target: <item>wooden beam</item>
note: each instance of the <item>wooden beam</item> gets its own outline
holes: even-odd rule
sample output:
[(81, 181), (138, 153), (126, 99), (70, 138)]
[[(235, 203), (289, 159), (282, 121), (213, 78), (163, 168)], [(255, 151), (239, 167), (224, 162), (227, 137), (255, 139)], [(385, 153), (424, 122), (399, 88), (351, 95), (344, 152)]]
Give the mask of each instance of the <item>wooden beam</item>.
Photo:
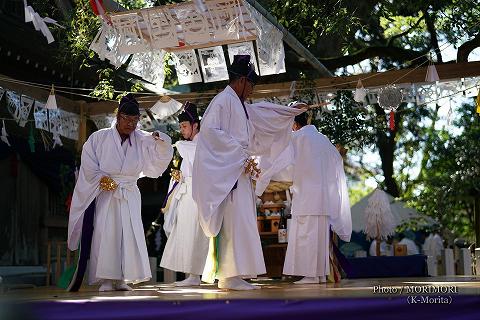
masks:
[[(358, 80), (362, 80), (364, 87), (379, 87), (391, 84), (418, 83), (424, 83), (427, 67), (421, 67), (407, 69), (373, 73), (348, 76), (343, 76), (328, 78), (321, 78), (312, 81), (312, 87), (319, 91), (333, 91), (345, 89), (355, 89)], [(441, 81), (480, 76), (480, 61), (475, 62), (457, 63), (450, 63), (435, 65)], [(284, 82), (282, 83), (261, 84), (255, 85), (254, 92), (250, 98), (257, 99), (277, 96), (277, 97), (290, 95), (291, 82)], [(180, 102), (191, 101), (206, 104), (218, 93), (224, 89), (222, 88), (214, 90), (170, 95), (170, 97)], [(92, 115), (112, 112), (117, 107), (117, 103), (102, 101), (98, 102), (88, 103), (87, 113)], [(160, 97), (156, 95), (150, 96), (142, 96), (137, 98), (142, 108), (150, 108)], [(301, 92), (302, 88), (297, 86), (297, 92)]]

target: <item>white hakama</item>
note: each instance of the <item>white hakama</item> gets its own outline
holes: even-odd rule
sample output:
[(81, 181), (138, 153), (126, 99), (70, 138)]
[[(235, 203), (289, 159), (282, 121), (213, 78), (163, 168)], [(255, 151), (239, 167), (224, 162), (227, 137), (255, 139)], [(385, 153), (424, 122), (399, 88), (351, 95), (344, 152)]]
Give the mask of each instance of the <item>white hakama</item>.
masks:
[[(70, 212), (68, 234), (68, 246), (70, 250), (78, 249), (82, 229), (84, 213), (90, 204), (95, 200), (95, 209), (94, 226), (89, 263), (89, 283), (94, 284), (104, 279), (124, 281), (130, 283), (145, 281), (151, 278), (151, 273), (141, 216), (141, 196), (136, 182), (141, 176), (156, 177), (160, 176), (167, 167), (172, 158), (173, 150), (170, 137), (162, 133), (158, 133), (164, 141), (154, 139), (150, 133), (139, 130), (135, 130), (123, 144), (117, 130), (113, 124), (112, 128), (99, 130), (91, 135), (83, 147), (79, 177), (74, 190)], [(103, 191), (99, 189), (99, 181), (104, 176), (110, 176), (119, 186), (113, 191)]]
[(230, 193), (220, 206), (220, 210), (224, 211), (223, 223), (219, 235), (219, 265), (217, 277), (221, 279), (237, 276), (248, 278), (256, 277), (257, 275), (266, 273), (259, 233), (258, 234), (254, 193), (250, 177), (242, 173), (238, 180), (237, 188)]
[(213, 99), (206, 111), (202, 120), (193, 169), (193, 197), (198, 206), (201, 226), (208, 237), (218, 237), (218, 270), (212, 272), (214, 263), (209, 262), (205, 267), (203, 278), (211, 281), (213, 276), (220, 279), (242, 276), (255, 277), (266, 272), (261, 245), (256, 222), (256, 210), (251, 178), (244, 174), (244, 163), (250, 156), (266, 154), (273, 159), (278, 158), (276, 152), (285, 148), (288, 144), (294, 116), (302, 112), (301, 110), (265, 103), (251, 105), (245, 104), (245, 109), (234, 90), (229, 85)]
[(308, 277), (319, 277), (329, 275), (330, 268), (329, 265), (329, 229), (328, 216), (314, 215), (316, 216), (292, 216), (292, 220), (289, 225), (288, 234), (288, 243), (283, 272), (286, 275), (292, 275)]

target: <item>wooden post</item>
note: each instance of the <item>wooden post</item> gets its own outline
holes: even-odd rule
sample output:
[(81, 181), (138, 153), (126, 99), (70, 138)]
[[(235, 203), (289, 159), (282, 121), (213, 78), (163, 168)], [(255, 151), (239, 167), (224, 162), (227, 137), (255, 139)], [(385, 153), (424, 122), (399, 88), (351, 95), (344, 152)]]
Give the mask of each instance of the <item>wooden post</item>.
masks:
[(87, 138), (86, 129), (86, 121), (87, 123), (86, 114), (86, 102), (84, 101), (80, 101), (80, 120), (78, 130), (77, 153), (81, 153), (84, 144)]
[(61, 272), (61, 244), (60, 242), (56, 242), (56, 262), (55, 279), (55, 283), (58, 284)]
[(475, 231), (476, 241), (475, 246), (476, 248), (480, 248), (480, 194), (474, 197), (474, 215)]
[(68, 247), (68, 243), (66, 246), (66, 267), (69, 267), (71, 263), (71, 252)]
[(47, 287), (50, 286), (51, 276), (51, 243), (52, 242), (48, 241), (47, 248), (47, 268), (46, 281), (46, 285)]

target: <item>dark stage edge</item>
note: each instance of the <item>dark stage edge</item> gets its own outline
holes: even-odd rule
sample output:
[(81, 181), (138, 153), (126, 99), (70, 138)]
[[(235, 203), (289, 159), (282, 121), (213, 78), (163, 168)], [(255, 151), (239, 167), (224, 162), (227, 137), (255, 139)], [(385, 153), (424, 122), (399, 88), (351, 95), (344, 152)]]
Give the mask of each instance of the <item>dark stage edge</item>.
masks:
[[(480, 296), (467, 295), (440, 296), (449, 300), (449, 304), (437, 303), (428, 304), (416, 303), (409, 303), (408, 296), (401, 296), (358, 298), (336, 298), (301, 300), (210, 300), (176, 301), (143, 300), (123, 301), (116, 300), (108, 301), (77, 301), (73, 300), (55, 301), (26, 302), (15, 304), (17, 308), (28, 312), (30, 316), (22, 319), (47, 320), (54, 320), (137, 319), (197, 319), (201, 320), (220, 319), (274, 319), (278, 320), (307, 319), (400, 319), (404, 320), (417, 319), (480, 319)], [(434, 298), (439, 295), (429, 295)]]

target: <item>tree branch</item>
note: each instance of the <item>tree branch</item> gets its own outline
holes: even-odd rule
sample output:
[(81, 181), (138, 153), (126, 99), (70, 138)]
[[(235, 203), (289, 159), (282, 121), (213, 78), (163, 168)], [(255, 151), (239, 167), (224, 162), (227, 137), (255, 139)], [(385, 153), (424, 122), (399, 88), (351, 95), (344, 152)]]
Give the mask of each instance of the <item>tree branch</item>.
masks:
[(466, 62), (468, 61), (468, 57), (471, 52), (478, 47), (480, 47), (480, 33), (478, 33), (474, 38), (464, 43), (458, 48), (457, 55), (457, 63), (460, 62)]
[[(366, 59), (377, 57), (382, 58), (388, 58), (401, 63), (415, 59), (420, 57), (429, 51), (422, 52), (390, 46), (370, 46), (362, 49), (350, 55), (342, 56), (334, 58), (320, 58), (319, 61), (323, 63), (330, 71), (338, 68), (356, 64)], [(424, 57), (417, 60), (415, 64), (419, 64), (428, 60)]]
[(438, 40), (434, 23), (434, 21), (428, 12), (428, 8), (422, 10), (423, 14), (424, 14), (427, 27), (427, 28), (430, 34), (430, 42), (435, 51), (437, 58), (437, 62), (442, 63), (443, 61), (440, 48), (439, 47)]
[(413, 25), (410, 25), (410, 28), (403, 32), (399, 34), (395, 35), (388, 39), (387, 46), (391, 46), (393, 43), (393, 41), (408, 34), (409, 33), (414, 29), (417, 28), (420, 23), (425, 17), (423, 14)]

